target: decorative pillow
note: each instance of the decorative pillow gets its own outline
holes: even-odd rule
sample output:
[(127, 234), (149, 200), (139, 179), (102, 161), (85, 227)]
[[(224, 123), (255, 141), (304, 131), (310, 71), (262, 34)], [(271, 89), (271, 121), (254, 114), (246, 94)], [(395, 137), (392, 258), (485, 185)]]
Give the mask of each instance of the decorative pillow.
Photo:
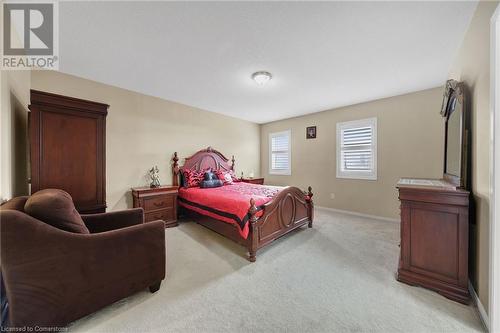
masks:
[(222, 181), (224, 180), (223, 171), (221, 170), (216, 170), (215, 173), (218, 179), (222, 180)]
[(200, 188), (212, 188), (219, 187), (223, 186), (223, 182), (221, 180), (217, 179), (214, 179), (210, 180), (203, 180), (200, 184)]
[(209, 168), (209, 170), (205, 172), (204, 176), (204, 180), (206, 181), (213, 180), (218, 180), (218, 178), (216, 174), (211, 170)]
[(227, 184), (232, 184), (233, 182), (233, 180), (230, 174), (228, 173), (224, 173), (224, 183)]
[(218, 179), (222, 181), (224, 185), (231, 184), (233, 183), (233, 178), (232, 178), (230, 173), (226, 171), (222, 170), (217, 170), (216, 174), (218, 178)]
[(233, 170), (230, 170), (229, 173), (231, 177), (233, 182), (239, 182), (242, 181), (238, 178)]
[(225, 171), (227, 170), (218, 170), (216, 173), (217, 177), (225, 183), (223, 184), (231, 184), (235, 182), (239, 182), (242, 181), (238, 178), (233, 170)]
[(57, 189), (44, 189), (33, 194), (26, 202), (24, 209), (27, 214), (59, 229), (75, 233), (90, 234), (80, 215), (75, 208), (71, 196), (65, 191)]
[(204, 179), (204, 177), (206, 170), (199, 171), (188, 169), (182, 171), (183, 173), (184, 183), (183, 185), (185, 188), (196, 187), (200, 186), (200, 182)]
[(197, 172), (195, 170), (191, 170), (190, 169), (186, 170), (183, 170), (184, 182), (184, 184), (183, 184), (185, 188), (195, 187), (199, 186), (199, 180)]

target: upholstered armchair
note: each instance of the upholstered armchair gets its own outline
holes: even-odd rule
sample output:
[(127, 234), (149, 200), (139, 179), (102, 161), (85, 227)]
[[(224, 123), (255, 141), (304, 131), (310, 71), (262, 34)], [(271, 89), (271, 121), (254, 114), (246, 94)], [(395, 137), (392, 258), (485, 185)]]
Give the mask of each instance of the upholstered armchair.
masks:
[(8, 326), (62, 326), (132, 294), (149, 287), (151, 293), (158, 290), (166, 272), (165, 230), (163, 221), (144, 223), (142, 208), (92, 215), (78, 215), (68, 193), (58, 190), (42, 190), (29, 197), (15, 198), (0, 206), (1, 258), (1, 270), (8, 303)]

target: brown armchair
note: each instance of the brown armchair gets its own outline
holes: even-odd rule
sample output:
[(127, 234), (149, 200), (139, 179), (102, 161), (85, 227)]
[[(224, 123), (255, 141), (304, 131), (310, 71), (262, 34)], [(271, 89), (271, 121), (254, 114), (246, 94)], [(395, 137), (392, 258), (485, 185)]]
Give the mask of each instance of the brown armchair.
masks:
[(143, 212), (141, 208), (108, 213), (78, 216), (85, 231), (80, 233), (66, 231), (27, 214), (24, 209), (28, 197), (17, 197), (0, 206), (1, 248), (1, 270), (9, 307), (8, 326), (63, 326), (75, 320), (134, 293), (149, 287), (151, 292), (156, 292), (165, 276), (166, 264), (165, 230), (163, 221), (144, 223)]

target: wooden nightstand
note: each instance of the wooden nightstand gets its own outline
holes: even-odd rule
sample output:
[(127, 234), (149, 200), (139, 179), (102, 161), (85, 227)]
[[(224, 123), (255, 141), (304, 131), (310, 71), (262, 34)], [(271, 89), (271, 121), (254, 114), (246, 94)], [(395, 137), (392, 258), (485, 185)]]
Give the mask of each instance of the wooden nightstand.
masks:
[(242, 183), (243, 182), (262, 185), (264, 184), (264, 178), (241, 178)]
[(163, 220), (165, 223), (165, 227), (174, 227), (178, 225), (177, 220), (177, 204), (178, 186), (161, 186), (156, 188), (144, 187), (132, 188), (133, 202), (133, 207), (135, 208), (140, 207), (144, 209), (145, 215), (145, 222), (150, 222), (156, 220)]

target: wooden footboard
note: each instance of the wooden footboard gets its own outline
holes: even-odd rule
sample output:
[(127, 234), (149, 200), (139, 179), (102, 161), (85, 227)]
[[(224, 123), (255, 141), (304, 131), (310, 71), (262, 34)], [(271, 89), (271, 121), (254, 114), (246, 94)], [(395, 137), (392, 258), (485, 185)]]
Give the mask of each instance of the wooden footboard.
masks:
[(251, 215), (250, 222), (250, 232), (248, 238), (248, 242), (249, 260), (253, 262), (256, 260), (256, 251), (280, 237), (306, 224), (311, 228), (313, 220), (313, 212), (312, 189), (310, 186), (306, 194), (296, 187), (286, 187), (271, 201), (264, 205), (263, 214), (259, 217), (256, 216), (257, 208), (253, 199), (250, 202), (249, 214)]

